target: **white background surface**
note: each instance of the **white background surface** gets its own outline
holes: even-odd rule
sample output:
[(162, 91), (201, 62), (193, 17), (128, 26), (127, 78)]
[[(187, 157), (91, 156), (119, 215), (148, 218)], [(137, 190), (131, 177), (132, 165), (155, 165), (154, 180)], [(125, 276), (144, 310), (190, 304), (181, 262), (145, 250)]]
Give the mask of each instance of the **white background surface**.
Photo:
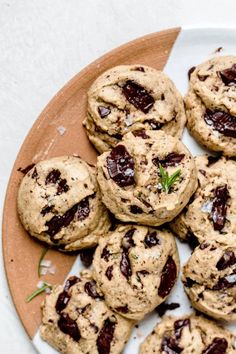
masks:
[[(181, 25), (195, 26), (236, 27), (235, 19), (236, 7), (235, 0), (138, 0), (0, 0), (0, 204), (1, 211), (7, 182), (13, 162), (26, 134), (41, 111), (54, 94), (75, 74), (90, 62), (111, 49), (139, 36), (166, 28)], [(6, 283), (3, 266), (2, 255), (0, 255), (0, 353), (5, 354), (15, 353), (31, 354), (35, 352), (20, 323), (12, 304)]]

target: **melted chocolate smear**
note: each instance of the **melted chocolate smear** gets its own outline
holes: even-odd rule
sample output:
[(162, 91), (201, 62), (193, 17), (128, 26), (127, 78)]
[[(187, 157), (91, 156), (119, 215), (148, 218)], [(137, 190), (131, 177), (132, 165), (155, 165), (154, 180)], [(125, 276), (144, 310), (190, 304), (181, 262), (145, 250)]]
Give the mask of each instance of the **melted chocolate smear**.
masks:
[(123, 247), (127, 249), (128, 249), (135, 246), (135, 244), (133, 238), (134, 232), (137, 230), (134, 228), (129, 230), (125, 233), (124, 238), (124, 242)]
[(84, 288), (85, 292), (91, 297), (95, 299), (103, 299), (104, 297), (97, 292), (96, 286), (96, 282), (93, 280), (89, 282), (87, 282), (85, 283)]
[(54, 240), (54, 236), (64, 227), (66, 227), (71, 223), (74, 218), (76, 218), (76, 220), (82, 221), (88, 217), (90, 212), (88, 196), (81, 201), (81, 202), (74, 205), (73, 207), (66, 211), (66, 213), (62, 215), (56, 215), (44, 224), (49, 228), (46, 232), (51, 238), (53, 242), (57, 242)]
[(188, 78), (190, 81), (191, 75), (191, 74), (195, 71), (196, 67), (197, 66), (195, 66), (191, 67), (188, 71)]
[(226, 354), (227, 352), (228, 345), (227, 341), (223, 338), (215, 337), (217, 338), (214, 338), (211, 344), (204, 350), (203, 350), (202, 354)]
[(50, 212), (51, 212), (54, 207), (54, 205), (48, 206), (47, 205), (41, 210), (40, 214), (44, 216)]
[(127, 305), (124, 306), (118, 307), (117, 306), (116, 311), (119, 312), (120, 312), (125, 314), (129, 312), (129, 309)]
[(208, 159), (208, 163), (207, 165), (208, 167), (217, 162), (222, 156), (222, 154), (217, 154), (219, 155), (213, 156), (210, 155), (206, 158)]
[(17, 170), (18, 171), (24, 174), (24, 175), (28, 173), (35, 165), (35, 163), (33, 163), (24, 168), (19, 167)]
[(125, 279), (129, 279), (132, 274), (131, 266), (130, 261), (129, 259), (127, 250), (123, 249), (123, 250), (120, 263), (120, 267), (121, 273), (127, 278)]
[(55, 307), (58, 314), (62, 312), (66, 307), (69, 301), (71, 296), (69, 295), (67, 291), (63, 291), (63, 292), (59, 294)]
[(229, 197), (229, 193), (227, 187), (227, 185), (219, 187), (217, 187), (214, 191), (214, 196), (211, 213), (211, 217), (213, 222), (214, 230), (221, 231), (224, 227), (226, 219), (227, 205), (227, 201)]
[(107, 263), (109, 260), (110, 255), (111, 255), (110, 251), (107, 249), (107, 245), (103, 250), (101, 254), (101, 258), (105, 258), (104, 259)]
[(154, 104), (154, 98), (140, 85), (130, 80), (128, 80), (124, 86), (123, 85), (122, 91), (127, 100), (136, 108), (146, 114), (147, 114)]
[(232, 64), (234, 65), (230, 68), (220, 71), (219, 70), (219, 74), (224, 84), (228, 86), (231, 85), (236, 84), (236, 64)]
[(226, 251), (217, 263), (216, 266), (218, 270), (223, 270), (235, 264), (236, 263), (236, 259), (235, 255), (233, 251)]
[(235, 286), (236, 284), (236, 269), (233, 273), (225, 277), (219, 279), (216, 285), (214, 285), (212, 289), (215, 290), (221, 290), (231, 288)]
[(136, 137), (141, 137), (143, 139), (147, 139), (150, 137), (145, 133), (147, 132), (143, 129), (139, 129), (141, 130), (136, 130), (131, 133)]
[(121, 187), (124, 187), (135, 184), (134, 175), (134, 160), (123, 145), (118, 145), (114, 148), (113, 148), (111, 152), (107, 158), (107, 167), (110, 178), (112, 178), (115, 182), (115, 183)]
[(100, 331), (96, 341), (98, 352), (100, 354), (109, 354), (110, 352), (111, 343), (113, 339), (115, 328), (115, 322), (112, 322), (108, 317), (104, 322), (102, 329)]
[(151, 231), (153, 232), (148, 232), (148, 233), (145, 237), (144, 242), (146, 246), (150, 248), (160, 244), (160, 241), (158, 237), (157, 236), (157, 232), (155, 231)]
[(169, 256), (165, 265), (162, 271), (160, 285), (158, 291), (158, 295), (162, 297), (163, 298), (167, 296), (169, 294), (175, 283), (176, 278), (177, 274), (177, 270), (176, 265), (172, 257), (170, 256)]
[(174, 153), (169, 153), (164, 159), (160, 160), (158, 157), (153, 159), (152, 162), (158, 167), (160, 163), (164, 168), (171, 166), (177, 166), (182, 160), (185, 156), (185, 154), (180, 154), (173, 152)]
[(175, 333), (175, 337), (176, 339), (180, 339), (183, 329), (186, 326), (190, 326), (190, 321), (189, 319), (185, 319), (183, 320), (179, 320), (175, 321), (174, 326)]
[(158, 306), (155, 308), (157, 309), (155, 309), (159, 316), (161, 317), (169, 310), (175, 310), (175, 309), (180, 307), (180, 304), (178, 303), (164, 303), (166, 302), (162, 303)]
[(111, 113), (111, 110), (107, 107), (103, 106), (99, 106), (98, 108), (98, 112), (101, 118), (105, 118), (107, 116)]
[(106, 270), (105, 274), (109, 281), (110, 280), (111, 280), (113, 276), (113, 266), (111, 265), (112, 266), (108, 266), (108, 268)]
[(181, 353), (183, 349), (179, 347), (178, 342), (175, 338), (171, 337), (169, 337), (165, 336), (161, 344), (161, 350), (168, 354), (177, 354)]
[(92, 264), (94, 253), (96, 249), (97, 248), (93, 248), (89, 249), (84, 249), (79, 252), (80, 253), (80, 257), (81, 261), (85, 267), (89, 267)]
[(207, 109), (205, 114), (204, 117), (205, 122), (215, 130), (226, 136), (236, 138), (236, 117), (222, 111), (212, 111), (208, 109)]
[(135, 205), (131, 205), (130, 208), (130, 212), (134, 214), (139, 214), (143, 213), (143, 210), (139, 207)]
[(68, 314), (64, 313), (62, 313), (58, 321), (58, 326), (62, 332), (70, 336), (74, 341), (78, 342), (81, 336), (76, 321), (71, 319)]
[(152, 129), (153, 130), (160, 130), (163, 126), (165, 124), (156, 121), (155, 119), (151, 119), (149, 120), (145, 120), (144, 123), (147, 123)]

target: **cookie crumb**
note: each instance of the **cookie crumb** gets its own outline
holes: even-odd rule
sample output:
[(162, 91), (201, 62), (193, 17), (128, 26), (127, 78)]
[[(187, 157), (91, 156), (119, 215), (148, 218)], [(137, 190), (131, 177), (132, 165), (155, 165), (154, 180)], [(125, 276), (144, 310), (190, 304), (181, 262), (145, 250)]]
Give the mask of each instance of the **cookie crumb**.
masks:
[(221, 45), (220, 47), (219, 47), (213, 51), (213, 54), (216, 54), (222, 52), (223, 48)]

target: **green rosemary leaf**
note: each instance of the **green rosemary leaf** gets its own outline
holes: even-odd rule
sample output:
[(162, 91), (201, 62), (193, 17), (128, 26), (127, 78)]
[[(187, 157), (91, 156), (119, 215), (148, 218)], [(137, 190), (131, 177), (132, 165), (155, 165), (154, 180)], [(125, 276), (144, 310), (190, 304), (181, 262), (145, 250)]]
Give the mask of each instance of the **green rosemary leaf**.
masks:
[(165, 170), (161, 164), (159, 164), (160, 178), (161, 179), (160, 182), (163, 190), (164, 190), (167, 194), (174, 183), (175, 183), (180, 176), (181, 175), (181, 171), (180, 169), (176, 171), (170, 176), (169, 175), (167, 171), (165, 171)]
[(52, 288), (52, 285), (48, 283), (44, 282), (41, 288), (37, 289), (31, 294), (26, 298), (26, 299), (27, 304), (29, 302), (37, 296), (42, 293), (48, 288), (52, 289), (50, 288)]
[(45, 256), (48, 250), (48, 248), (44, 248), (41, 254), (38, 265), (37, 269), (38, 277), (42, 276), (41, 275), (41, 263)]

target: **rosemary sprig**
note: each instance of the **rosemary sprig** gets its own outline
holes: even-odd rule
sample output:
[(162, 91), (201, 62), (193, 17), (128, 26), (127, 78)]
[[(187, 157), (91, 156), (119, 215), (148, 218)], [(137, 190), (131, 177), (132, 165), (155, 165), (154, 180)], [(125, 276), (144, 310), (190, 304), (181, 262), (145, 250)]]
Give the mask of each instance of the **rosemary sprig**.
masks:
[(37, 296), (45, 291), (47, 288), (52, 289), (52, 285), (46, 282), (43, 282), (43, 284), (41, 288), (37, 289), (31, 294), (26, 298), (26, 302), (28, 303), (29, 302)]
[(38, 277), (42, 276), (41, 275), (41, 264), (48, 250), (48, 248), (44, 248), (41, 254), (38, 265), (37, 269)]
[(160, 182), (163, 190), (167, 193), (171, 190), (170, 189), (172, 186), (177, 180), (180, 176), (181, 174), (181, 170), (179, 169), (176, 171), (170, 176), (169, 177), (168, 171), (165, 171), (165, 170), (160, 163), (159, 166), (161, 180)]

